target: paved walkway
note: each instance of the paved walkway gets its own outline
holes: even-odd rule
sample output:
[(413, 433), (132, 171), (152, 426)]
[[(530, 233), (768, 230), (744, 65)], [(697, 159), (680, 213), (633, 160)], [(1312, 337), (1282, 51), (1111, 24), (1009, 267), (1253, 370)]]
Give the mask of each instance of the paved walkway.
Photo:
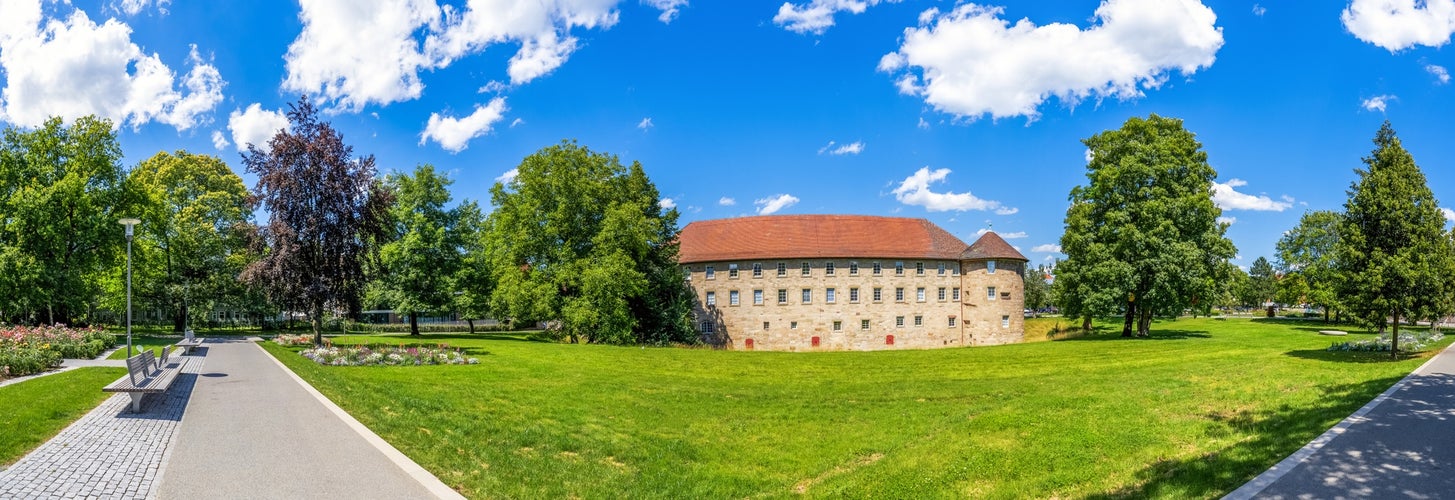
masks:
[(1226, 497), (1230, 499), (1264, 498), (1286, 499), (1397, 498), (1434, 499), (1455, 497), (1455, 345), (1452, 345), (1401, 382), (1304, 448)]
[(313, 390), (251, 341), (212, 339), (194, 352), (185, 370), (166, 394), (147, 396), (140, 413), (129, 413), (127, 395), (116, 395), (0, 474), (0, 498), (142, 498), (181, 499), (212, 498), (460, 498), (457, 494)]

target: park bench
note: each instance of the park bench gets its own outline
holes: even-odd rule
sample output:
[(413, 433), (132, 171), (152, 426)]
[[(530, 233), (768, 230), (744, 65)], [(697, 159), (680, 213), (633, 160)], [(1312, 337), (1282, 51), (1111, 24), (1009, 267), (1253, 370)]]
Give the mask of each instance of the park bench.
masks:
[(176, 344), (176, 346), (183, 348), (187, 354), (191, 354), (194, 348), (200, 346), (205, 339), (201, 338), (195, 338), (192, 330), (189, 329), (185, 331), (184, 339)]
[(157, 359), (153, 352), (149, 349), (127, 359), (128, 374), (103, 388), (103, 392), (125, 392), (131, 397), (131, 408), (133, 413), (140, 412), (141, 399), (147, 394), (162, 393), (167, 390), (186, 364), (188, 359), (170, 356), (171, 346), (164, 348), (161, 359)]

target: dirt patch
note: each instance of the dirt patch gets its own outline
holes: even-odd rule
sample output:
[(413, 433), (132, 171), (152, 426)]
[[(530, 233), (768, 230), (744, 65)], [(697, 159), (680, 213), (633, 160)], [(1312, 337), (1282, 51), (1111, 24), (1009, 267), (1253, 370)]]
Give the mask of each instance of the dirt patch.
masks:
[(859, 457), (849, 462), (835, 467), (813, 478), (806, 479), (798, 483), (793, 487), (792, 491), (797, 494), (804, 494), (814, 485), (836, 476), (847, 473), (872, 464), (878, 461), (885, 456), (881, 453), (876, 453)]

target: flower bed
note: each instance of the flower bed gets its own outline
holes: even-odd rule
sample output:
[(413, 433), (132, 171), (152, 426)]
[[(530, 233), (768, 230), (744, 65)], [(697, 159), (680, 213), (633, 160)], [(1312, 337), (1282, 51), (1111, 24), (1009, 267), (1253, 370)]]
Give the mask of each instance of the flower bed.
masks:
[(411, 365), (471, 365), (481, 362), (476, 358), (465, 357), (465, 352), (441, 343), (438, 347), (412, 346), (386, 346), (382, 345), (337, 347), (333, 346), (304, 349), (300, 354), (323, 365), (338, 366), (364, 366), (383, 365), (388, 366)]
[(313, 336), (306, 334), (299, 334), (295, 335), (285, 334), (280, 334), (273, 339), (273, 342), (283, 346), (311, 345), (313, 342)]
[[(1392, 349), (1389, 333), (1380, 334), (1376, 339), (1336, 343), (1332, 344), (1327, 351), (1351, 351), (1388, 352)], [(1411, 352), (1424, 350), (1434, 343), (1443, 339), (1444, 335), (1437, 331), (1432, 330), (1413, 333), (1401, 333), (1399, 337), (1401, 351)]]
[(33, 374), (59, 365), (62, 358), (81, 359), (92, 359), (115, 345), (115, 336), (97, 327), (77, 329), (57, 325), (34, 327), (16, 326), (0, 328), (0, 377), (11, 377)]

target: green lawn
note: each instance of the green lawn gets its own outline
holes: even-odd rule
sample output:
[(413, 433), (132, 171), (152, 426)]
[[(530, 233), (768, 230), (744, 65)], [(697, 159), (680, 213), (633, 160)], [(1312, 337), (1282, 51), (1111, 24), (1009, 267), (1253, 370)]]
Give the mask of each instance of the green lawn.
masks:
[(1318, 336), (1316, 323), (1189, 319), (1156, 324), (1153, 339), (1122, 339), (1109, 335), (996, 347), (884, 352), (781, 353), (546, 344), (507, 335), (428, 335), (419, 340), (402, 337), (339, 337), (334, 342), (447, 343), (468, 348), (480, 365), (420, 367), (323, 367), (269, 342), (268, 350), (358, 419), (449, 484), (470, 497), (783, 497), (799, 492), (818, 497), (1216, 497), (1230, 491), (1295, 450), (1379, 394), (1435, 352), (1393, 363), (1381, 354), (1324, 352), (1332, 338)]
[(125, 368), (88, 367), (41, 377), (0, 388), (0, 430), (0, 464), (8, 466), (95, 407), (112, 394), (102, 392), (100, 388), (126, 374)]
[[(132, 355), (140, 353), (144, 349), (152, 349), (156, 355), (160, 355), (161, 348), (165, 346), (174, 344), (180, 340), (180, 338), (174, 338), (143, 336), (137, 336), (134, 331), (132, 340), (133, 350)], [(127, 358), (126, 339), (124, 334), (118, 338), (117, 345), (119, 349), (106, 358), (108, 359), (123, 359)]]

